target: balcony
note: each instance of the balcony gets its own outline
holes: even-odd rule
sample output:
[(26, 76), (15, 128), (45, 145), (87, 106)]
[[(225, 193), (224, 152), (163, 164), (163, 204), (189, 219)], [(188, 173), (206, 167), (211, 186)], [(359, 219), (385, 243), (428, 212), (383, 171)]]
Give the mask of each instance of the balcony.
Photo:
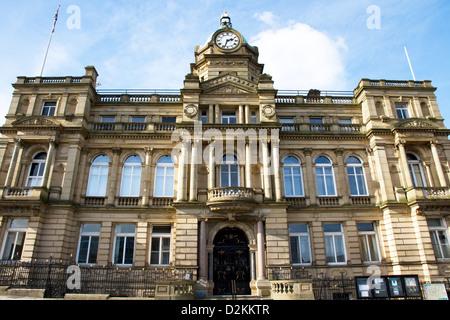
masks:
[(415, 187), (406, 190), (406, 198), (408, 203), (424, 200), (430, 200), (430, 201), (450, 199), (450, 187)]
[(39, 187), (3, 187), (1, 193), (3, 199), (8, 200), (32, 201), (48, 201), (48, 193), (47, 189)]
[(252, 212), (256, 203), (255, 198), (255, 194), (254, 190), (250, 188), (238, 187), (221, 187), (219, 188), (213, 188), (208, 190), (208, 199), (207, 204), (212, 212), (217, 212), (228, 213), (230, 212), (237, 213)]

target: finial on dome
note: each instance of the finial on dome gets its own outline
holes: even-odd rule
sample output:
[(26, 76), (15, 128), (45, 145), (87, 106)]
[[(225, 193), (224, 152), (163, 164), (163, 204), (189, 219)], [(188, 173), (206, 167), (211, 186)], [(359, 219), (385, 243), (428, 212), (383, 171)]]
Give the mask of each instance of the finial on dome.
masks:
[(220, 26), (223, 27), (232, 27), (231, 19), (227, 12), (225, 11), (222, 15), (220, 21)]

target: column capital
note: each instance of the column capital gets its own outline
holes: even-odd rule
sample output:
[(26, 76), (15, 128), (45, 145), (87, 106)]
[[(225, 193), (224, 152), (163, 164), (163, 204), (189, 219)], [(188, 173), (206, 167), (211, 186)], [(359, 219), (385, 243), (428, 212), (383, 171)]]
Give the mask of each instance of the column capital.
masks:
[(146, 154), (152, 155), (154, 151), (154, 147), (144, 147), (144, 150)]

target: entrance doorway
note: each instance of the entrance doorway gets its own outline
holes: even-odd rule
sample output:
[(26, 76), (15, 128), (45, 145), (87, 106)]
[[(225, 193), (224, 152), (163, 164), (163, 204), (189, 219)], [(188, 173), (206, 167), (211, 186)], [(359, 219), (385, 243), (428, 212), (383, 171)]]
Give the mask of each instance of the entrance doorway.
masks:
[[(249, 252), (248, 240), (244, 232), (237, 228), (225, 228), (218, 232), (214, 239), (213, 262), (213, 274), (214, 288), (213, 293), (216, 295), (232, 295), (230, 294), (246, 295), (251, 293), (250, 284), (250, 275)], [(235, 292), (232, 291), (234, 286)]]

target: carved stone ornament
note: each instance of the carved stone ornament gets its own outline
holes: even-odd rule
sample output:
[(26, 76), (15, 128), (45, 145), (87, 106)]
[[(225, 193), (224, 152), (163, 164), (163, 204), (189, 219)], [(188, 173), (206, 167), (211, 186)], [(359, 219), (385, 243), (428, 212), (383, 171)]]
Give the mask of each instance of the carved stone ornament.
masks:
[(189, 118), (191, 118), (195, 117), (198, 113), (198, 106), (194, 105), (195, 104), (190, 104), (186, 106), (184, 110), (185, 115)]
[(275, 108), (271, 105), (267, 105), (262, 108), (262, 112), (265, 117), (270, 119), (271, 118), (275, 115)]

